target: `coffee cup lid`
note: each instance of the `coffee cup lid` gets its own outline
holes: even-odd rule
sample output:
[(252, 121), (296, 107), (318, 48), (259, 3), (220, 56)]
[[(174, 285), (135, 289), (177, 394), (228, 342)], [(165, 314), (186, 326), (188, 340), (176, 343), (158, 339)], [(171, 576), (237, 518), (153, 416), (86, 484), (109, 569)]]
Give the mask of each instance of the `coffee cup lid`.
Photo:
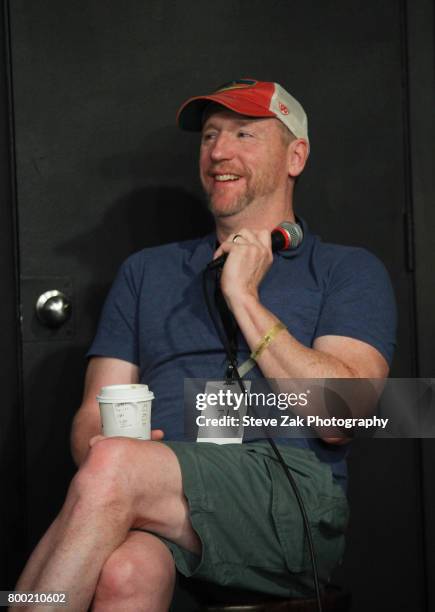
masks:
[(114, 401), (143, 400), (141, 401), (154, 399), (154, 394), (151, 392), (146, 384), (124, 384), (122, 385), (111, 385), (102, 387), (100, 393), (97, 397), (97, 401)]

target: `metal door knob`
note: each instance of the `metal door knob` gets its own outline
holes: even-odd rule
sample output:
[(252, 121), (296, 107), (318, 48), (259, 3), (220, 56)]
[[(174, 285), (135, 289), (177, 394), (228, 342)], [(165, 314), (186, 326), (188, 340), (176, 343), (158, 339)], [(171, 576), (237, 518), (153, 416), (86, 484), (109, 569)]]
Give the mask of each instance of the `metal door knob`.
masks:
[(63, 293), (57, 290), (49, 290), (40, 295), (36, 303), (36, 314), (41, 323), (50, 328), (57, 328), (63, 325), (71, 316), (72, 304), (70, 299)]

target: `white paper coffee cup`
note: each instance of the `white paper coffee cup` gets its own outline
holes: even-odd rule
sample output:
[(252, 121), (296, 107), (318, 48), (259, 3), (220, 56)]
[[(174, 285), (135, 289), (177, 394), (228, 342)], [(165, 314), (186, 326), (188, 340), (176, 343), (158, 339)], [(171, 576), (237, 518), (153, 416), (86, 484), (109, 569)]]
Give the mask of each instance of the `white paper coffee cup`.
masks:
[(151, 406), (154, 395), (145, 384), (130, 384), (126, 385), (113, 385), (102, 387), (100, 394), (96, 397), (99, 403), (102, 425), (103, 435), (108, 437), (119, 436), (137, 438), (147, 440), (151, 439)]

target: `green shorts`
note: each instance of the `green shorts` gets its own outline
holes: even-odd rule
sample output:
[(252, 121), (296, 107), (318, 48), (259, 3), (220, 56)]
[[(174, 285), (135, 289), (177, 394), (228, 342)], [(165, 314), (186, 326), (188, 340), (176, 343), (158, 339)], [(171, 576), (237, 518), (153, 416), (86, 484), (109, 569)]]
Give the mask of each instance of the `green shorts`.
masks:
[[(192, 577), (235, 589), (245, 589), (281, 597), (303, 597), (312, 593), (313, 586), (311, 561), (301, 514), (296, 498), (283, 470), (267, 441), (249, 443), (220, 445), (209, 443), (165, 442), (175, 453), (181, 466), (184, 492), (189, 505), (191, 522), (202, 543), (202, 555), (198, 556), (163, 538), (172, 553), (178, 571), (186, 577)], [(317, 560), (319, 578), (322, 584), (327, 584), (332, 570), (340, 560), (344, 550), (344, 536), (348, 515), (348, 507), (345, 495), (340, 486), (334, 482), (330, 467), (320, 462), (312, 451), (285, 445), (278, 446), (297, 483), (310, 523)]]

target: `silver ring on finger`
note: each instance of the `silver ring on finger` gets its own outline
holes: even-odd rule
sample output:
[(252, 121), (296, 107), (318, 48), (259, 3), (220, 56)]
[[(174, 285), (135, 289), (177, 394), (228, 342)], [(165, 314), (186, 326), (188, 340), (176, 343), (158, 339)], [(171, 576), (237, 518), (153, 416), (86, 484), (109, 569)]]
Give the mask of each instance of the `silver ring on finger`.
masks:
[(243, 238), (243, 236), (239, 234), (237, 234), (233, 237), (232, 241), (233, 243), (237, 242), (238, 237), (239, 238)]

